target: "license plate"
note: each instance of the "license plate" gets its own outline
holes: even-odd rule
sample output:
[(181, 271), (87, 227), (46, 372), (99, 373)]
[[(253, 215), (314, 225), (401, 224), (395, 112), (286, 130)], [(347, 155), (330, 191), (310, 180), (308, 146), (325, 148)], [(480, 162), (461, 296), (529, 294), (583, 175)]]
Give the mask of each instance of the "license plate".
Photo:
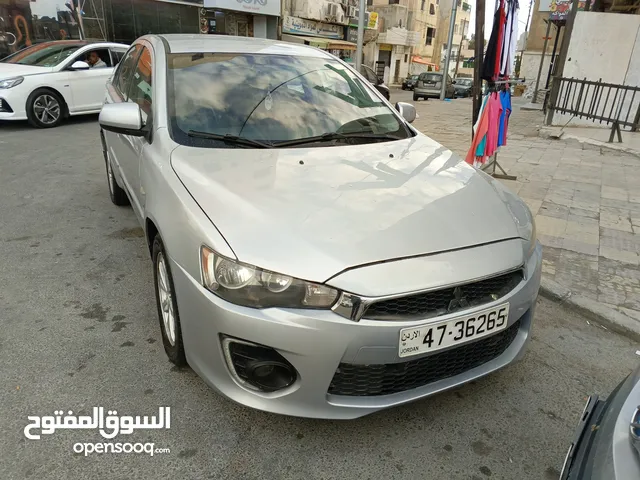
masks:
[(480, 311), (474, 314), (456, 318), (446, 321), (421, 326), (401, 329), (399, 340), (399, 357), (406, 357), (435, 351), (452, 346), (457, 345), (495, 333), (506, 328), (508, 322), (509, 302), (495, 307)]

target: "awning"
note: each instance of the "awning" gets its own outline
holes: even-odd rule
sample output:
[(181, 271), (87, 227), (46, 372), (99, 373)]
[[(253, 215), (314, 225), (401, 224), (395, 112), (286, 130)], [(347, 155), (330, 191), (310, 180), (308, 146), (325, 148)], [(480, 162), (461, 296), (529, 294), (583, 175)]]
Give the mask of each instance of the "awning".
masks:
[(354, 43), (342, 40), (329, 40), (329, 43), (327, 48), (330, 50), (354, 50), (354, 52), (357, 48), (357, 45)]
[(425, 65), (434, 67), (434, 70), (437, 71), (439, 70), (439, 65), (436, 64), (429, 61), (423, 57), (417, 55), (413, 55), (415, 56), (412, 56), (412, 62), (414, 63), (423, 64)]

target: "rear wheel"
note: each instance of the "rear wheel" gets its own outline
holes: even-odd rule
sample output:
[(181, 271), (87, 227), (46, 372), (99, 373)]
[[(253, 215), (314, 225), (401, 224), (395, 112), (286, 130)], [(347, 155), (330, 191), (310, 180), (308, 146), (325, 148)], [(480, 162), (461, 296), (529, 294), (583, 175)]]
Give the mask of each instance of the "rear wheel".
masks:
[(37, 128), (50, 128), (58, 126), (63, 121), (65, 110), (65, 104), (63, 99), (56, 93), (50, 90), (44, 89), (35, 90), (28, 98), (26, 107), (28, 120), (31, 125)]
[(417, 101), (416, 102), (419, 100), (419, 96), (414, 93), (413, 96), (413, 101)]

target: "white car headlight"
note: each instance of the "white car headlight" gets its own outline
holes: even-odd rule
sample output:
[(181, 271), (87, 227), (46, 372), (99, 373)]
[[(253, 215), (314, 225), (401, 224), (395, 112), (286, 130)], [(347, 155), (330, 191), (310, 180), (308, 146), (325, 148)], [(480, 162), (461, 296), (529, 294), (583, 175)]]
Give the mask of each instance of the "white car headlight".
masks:
[(260, 269), (222, 256), (204, 246), (201, 249), (201, 263), (203, 284), (209, 290), (218, 296), (232, 303), (253, 308), (267, 308), (271, 307), (329, 309), (335, 302), (338, 296), (338, 291), (330, 287), (301, 280), (285, 275)]
[(20, 77), (16, 77), (0, 80), (0, 89), (6, 89), (14, 87), (20, 84), (24, 81), (24, 77), (18, 76)]

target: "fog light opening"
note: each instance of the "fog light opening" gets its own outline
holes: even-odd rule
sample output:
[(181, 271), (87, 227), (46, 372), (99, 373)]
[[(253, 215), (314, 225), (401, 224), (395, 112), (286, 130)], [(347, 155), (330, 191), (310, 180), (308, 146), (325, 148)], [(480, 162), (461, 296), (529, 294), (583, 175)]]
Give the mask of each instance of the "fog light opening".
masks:
[(240, 384), (249, 389), (269, 393), (284, 389), (294, 384), (298, 376), (294, 367), (281, 355), (275, 349), (238, 339), (226, 337), (222, 341), (225, 360), (232, 375)]

